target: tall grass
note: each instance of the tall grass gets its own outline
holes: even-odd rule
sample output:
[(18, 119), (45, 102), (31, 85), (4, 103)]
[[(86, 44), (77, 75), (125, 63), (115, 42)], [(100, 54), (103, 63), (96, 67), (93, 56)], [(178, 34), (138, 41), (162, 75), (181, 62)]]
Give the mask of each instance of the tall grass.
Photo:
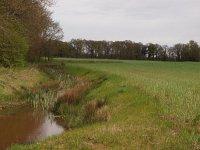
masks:
[(55, 96), (55, 92), (51, 91), (39, 90), (33, 93), (32, 92), (27, 95), (28, 97), (28, 102), (30, 102), (35, 109), (49, 110), (53, 108), (55, 103), (57, 100)]
[(8, 107), (16, 104), (16, 106), (18, 102), (19, 106), (22, 102), (21, 95), (23, 95), (25, 89), (31, 89), (37, 86), (41, 83), (45, 82), (48, 80), (48, 76), (38, 70), (36, 67), (32, 66), (25, 66), (27, 67), (13, 68), (8, 69), (6, 68), (1, 68), (0, 66), (0, 104), (8, 106)]

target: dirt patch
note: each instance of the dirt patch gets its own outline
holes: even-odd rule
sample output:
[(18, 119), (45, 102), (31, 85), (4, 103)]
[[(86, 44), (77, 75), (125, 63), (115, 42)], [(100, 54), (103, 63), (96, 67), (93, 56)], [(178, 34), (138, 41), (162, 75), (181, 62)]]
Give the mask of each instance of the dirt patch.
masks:
[(105, 145), (97, 143), (91, 142), (84, 142), (83, 145), (96, 150), (108, 150), (108, 149)]

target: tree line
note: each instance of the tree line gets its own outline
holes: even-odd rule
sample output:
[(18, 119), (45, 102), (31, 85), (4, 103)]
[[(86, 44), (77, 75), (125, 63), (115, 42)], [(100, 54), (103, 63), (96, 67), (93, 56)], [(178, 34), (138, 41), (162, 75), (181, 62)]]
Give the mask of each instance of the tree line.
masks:
[(63, 36), (62, 30), (57, 22), (54, 21), (51, 16), (52, 13), (49, 11), (49, 7), (53, 5), (52, 0), (0, 0), (0, 64), (7, 67), (14, 65), (23, 64), (25, 60), (32, 61), (39, 61), (44, 54), (48, 53), (47, 50), (51, 45), (51, 41), (56, 40), (61, 40)]
[(99, 58), (116, 59), (139, 60), (159, 60), (166, 61), (164, 60), (175, 61), (200, 61), (200, 49), (198, 43), (194, 41), (190, 41), (185, 44), (178, 43), (171, 47), (166, 45), (162, 45), (151, 43), (146, 44), (133, 42), (134, 41), (98, 41), (79, 39), (73, 39), (68, 42), (62, 42), (63, 32), (58, 23), (53, 20), (49, 9), (53, 4), (53, 0), (0, 0), (0, 65), (7, 67), (15, 65), (22, 64), (26, 61), (40, 61), (43, 56), (49, 59), (53, 57), (89, 58)]
[(146, 44), (138, 43), (131, 41), (97, 41), (77, 39), (73, 39), (69, 42), (53, 41), (53, 44), (51, 52), (52, 56), (56, 57), (60, 57), (83, 58), (99, 58), (114, 59), (137, 60), (149, 60), (172, 61), (200, 61), (200, 48), (197, 42), (193, 41), (192, 40), (185, 44), (178, 43), (173, 46), (162, 45), (150, 43)]

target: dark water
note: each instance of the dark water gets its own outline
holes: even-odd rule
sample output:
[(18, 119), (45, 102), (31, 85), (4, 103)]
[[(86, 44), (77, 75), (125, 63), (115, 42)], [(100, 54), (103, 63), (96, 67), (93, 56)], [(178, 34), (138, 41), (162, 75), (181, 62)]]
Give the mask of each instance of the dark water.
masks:
[(54, 118), (51, 114), (46, 113), (42, 111), (34, 111), (30, 108), (26, 107), (21, 107), (14, 110), (4, 111), (0, 111), (0, 149), (4, 149), (12, 145), (13, 144), (24, 144), (31, 143), (37, 141), (42, 140), (50, 136), (62, 133), (64, 131), (64, 127), (62, 125), (62, 121)]

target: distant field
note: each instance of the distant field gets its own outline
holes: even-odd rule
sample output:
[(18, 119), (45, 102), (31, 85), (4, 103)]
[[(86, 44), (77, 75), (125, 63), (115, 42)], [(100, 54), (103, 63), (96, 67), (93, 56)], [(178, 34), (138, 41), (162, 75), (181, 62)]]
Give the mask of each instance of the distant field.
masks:
[(200, 63), (184, 62), (179, 63), (173, 62), (134, 61), (104, 60), (77, 59), (57, 59), (56, 62), (61, 62), (71, 74), (78, 76), (81, 76), (93, 80), (95, 80), (103, 76), (105, 80), (102, 84), (90, 91), (83, 99), (90, 100), (102, 98), (106, 98), (111, 111), (112, 117), (110, 121), (102, 123), (98, 123), (67, 131), (63, 134), (29, 146), (15, 146), (11, 149), (25, 149), (50, 148), (54, 149), (58, 148), (63, 149), (196, 149), (200, 148), (200, 108)]
[[(168, 114), (185, 120), (189, 119), (193, 119), (200, 114), (200, 68), (200, 63), (185, 62), (179, 63), (181, 62), (161, 62), (139, 61), (121, 61), (111, 60), (110, 63), (106, 63), (110, 60), (95, 60), (81, 59), (77, 60), (73, 59), (70, 59), (67, 61), (82, 62), (77, 64), (71, 64), (73, 65), (92, 70), (95, 70), (122, 77), (124, 78), (124, 84), (130, 86), (134, 86), (139, 88), (157, 99), (161, 104), (163, 111)], [(102, 62), (100, 63), (88, 63), (90, 62)]]

